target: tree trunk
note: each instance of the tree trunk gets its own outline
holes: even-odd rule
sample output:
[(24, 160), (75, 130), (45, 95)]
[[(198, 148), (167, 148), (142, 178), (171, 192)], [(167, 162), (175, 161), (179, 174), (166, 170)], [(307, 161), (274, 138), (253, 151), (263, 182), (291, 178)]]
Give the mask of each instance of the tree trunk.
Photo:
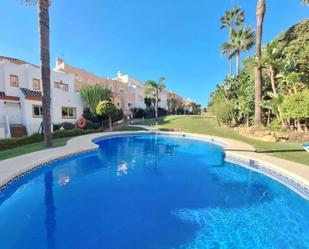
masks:
[(155, 113), (156, 127), (158, 123), (158, 96), (159, 92), (157, 88), (156, 92), (155, 107)]
[[(229, 58), (229, 74), (232, 75), (232, 58)], [(231, 53), (230, 51), (229, 56)]]
[(49, 47), (50, 49), (49, 38), (49, 4), (50, 0), (38, 0), (39, 23), (40, 45), (41, 74), (43, 93), (43, 98), (42, 102), (43, 112), (43, 123), (44, 139), (44, 143), (46, 147), (52, 147), (51, 126), (51, 114), (50, 107), (51, 103), (50, 90), (50, 54)]
[(240, 52), (239, 49), (236, 53), (236, 75), (239, 75), (239, 66), (240, 56)]
[(297, 131), (299, 132), (303, 131), (301, 126), (301, 122), (299, 118), (297, 121)]
[[(233, 72), (233, 63), (232, 58), (230, 58), (231, 53), (232, 55), (232, 50), (230, 50), (229, 55), (229, 71), (231, 76)], [(229, 32), (229, 36), (230, 38), (233, 30), (234, 24), (232, 21)]]
[(275, 73), (274, 69), (272, 65), (269, 65), (269, 75), (270, 77), (272, 90), (275, 95), (277, 95), (277, 93), (275, 83)]
[(110, 114), (109, 116), (109, 130), (111, 133), (112, 129), (112, 118)]
[(269, 126), (270, 122), (270, 116), (271, 112), (272, 111), (268, 110), (267, 119), (267, 126)]
[(256, 46), (255, 77), (255, 125), (257, 126), (261, 125), (262, 113), (262, 109), (260, 105), (261, 104), (262, 96), (262, 77), (261, 56), (261, 45), (262, 41), (263, 25), (264, 18), (266, 9), (265, 0), (258, 0), (256, 14), (257, 18), (256, 41)]

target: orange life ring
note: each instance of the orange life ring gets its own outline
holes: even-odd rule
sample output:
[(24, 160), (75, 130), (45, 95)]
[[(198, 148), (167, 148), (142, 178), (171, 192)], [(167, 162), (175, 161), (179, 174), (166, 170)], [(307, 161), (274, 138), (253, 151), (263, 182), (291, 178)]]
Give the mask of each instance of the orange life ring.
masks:
[(77, 127), (80, 128), (84, 128), (86, 124), (86, 120), (82, 115), (77, 121)]

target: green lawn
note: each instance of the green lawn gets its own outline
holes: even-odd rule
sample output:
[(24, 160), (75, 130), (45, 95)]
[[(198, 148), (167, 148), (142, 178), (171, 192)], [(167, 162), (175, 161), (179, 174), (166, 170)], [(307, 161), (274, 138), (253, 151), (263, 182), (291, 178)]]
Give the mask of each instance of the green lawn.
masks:
[[(33, 152), (45, 149), (43, 141), (38, 143), (35, 143), (27, 145), (22, 146), (15, 148), (3, 151), (0, 151), (0, 160), (2, 160), (17, 156), (32, 152)], [(69, 139), (73, 138), (72, 137), (68, 137), (66, 138), (62, 138), (54, 139), (53, 142), (53, 147), (59, 147), (65, 145)]]
[(126, 126), (122, 127), (114, 129), (114, 131), (145, 131), (146, 129), (138, 127), (132, 126)]
[[(164, 118), (159, 118), (158, 125), (160, 129), (165, 129), (178, 128), (182, 129), (186, 132), (196, 133), (216, 136), (228, 138), (237, 140), (245, 142), (255, 147), (259, 153), (265, 153), (269, 154), (285, 159), (293, 161), (304, 164), (309, 166), (309, 154), (302, 148), (301, 144), (290, 143), (286, 142), (266, 142), (253, 139), (242, 136), (232, 129), (229, 128), (219, 127), (215, 117), (188, 116), (169, 116)], [(155, 119), (147, 120), (138, 124), (149, 125), (155, 125)]]

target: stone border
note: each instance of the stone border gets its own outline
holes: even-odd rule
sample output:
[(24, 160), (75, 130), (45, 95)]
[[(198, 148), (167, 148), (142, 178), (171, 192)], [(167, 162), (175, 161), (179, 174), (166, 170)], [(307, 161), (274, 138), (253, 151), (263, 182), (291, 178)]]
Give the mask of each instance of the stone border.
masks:
[(204, 141), (214, 143), (223, 147), (225, 151), (226, 161), (234, 163), (265, 175), (285, 185), (309, 201), (309, 167), (304, 165), (260, 153), (256, 153), (255, 148), (245, 143), (230, 139), (213, 136), (179, 132), (145, 131), (129, 131), (126, 132), (97, 133), (76, 137), (69, 140), (65, 146), (31, 153), (0, 161), (0, 192), (9, 185), (24, 176), (29, 174), (35, 170), (44, 166), (51, 162), (75, 155), (89, 152), (97, 149), (98, 145), (94, 144), (93, 140), (106, 137), (140, 134), (153, 134), (153, 133), (165, 135), (180, 136)]

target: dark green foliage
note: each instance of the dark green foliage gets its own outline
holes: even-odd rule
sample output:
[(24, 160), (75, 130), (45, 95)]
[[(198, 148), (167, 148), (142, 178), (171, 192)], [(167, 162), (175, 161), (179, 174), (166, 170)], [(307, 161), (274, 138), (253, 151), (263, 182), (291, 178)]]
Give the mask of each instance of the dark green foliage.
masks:
[(83, 117), (87, 120), (91, 121), (95, 123), (100, 123), (102, 120), (102, 118), (98, 117), (96, 114), (91, 112), (89, 108), (84, 108), (83, 113)]
[[(154, 118), (155, 116), (155, 109), (156, 108), (153, 107), (145, 109), (145, 118), (147, 119)], [(159, 107), (158, 108), (158, 117), (166, 116), (168, 113), (166, 109)]]
[(100, 128), (101, 126), (101, 122), (94, 122), (90, 120), (86, 120), (86, 124), (84, 128), (86, 130), (90, 129), (94, 129), (95, 130)]
[[(263, 116), (263, 124), (276, 129), (279, 121), (281, 128), (290, 128), (295, 131), (297, 124), (297, 129), (308, 129), (308, 123), (309, 115), (305, 107), (307, 104), (301, 99), (308, 96), (301, 96), (300, 92), (304, 92), (309, 86), (309, 20), (307, 19), (293, 26), (269, 43), (265, 45), (262, 51), (262, 58), (261, 62), (263, 78), (262, 100)], [(230, 101), (230, 107), (233, 103), (233, 123), (237, 125), (243, 124), (250, 125), (254, 117), (254, 73), (255, 61), (254, 57), (248, 57), (243, 62), (243, 68), (238, 76), (227, 76), (225, 80), (219, 85), (214, 93), (208, 106), (214, 113), (215, 108), (210, 108), (215, 105), (219, 106), (222, 105), (221, 100)], [(218, 115), (222, 115), (217, 107)], [(226, 109), (232, 110), (226, 106)], [(222, 116), (226, 116), (225, 112)]]
[(36, 133), (30, 136), (26, 136), (21, 138), (16, 138), (0, 139), (0, 151), (9, 149), (25, 145), (29, 144), (43, 141), (43, 137), (42, 134)]
[[(26, 136), (21, 138), (18, 138), (0, 139), (0, 151), (6, 150), (18, 147), (29, 144), (31, 144), (43, 141), (43, 137), (42, 134), (36, 133), (30, 136)], [(103, 132), (103, 129), (99, 128), (100, 129), (90, 129), (84, 130), (76, 128), (72, 129), (64, 130), (58, 130), (52, 133), (52, 139), (59, 138), (72, 137), (82, 135), (90, 134), (96, 132)]]
[(120, 109), (116, 109), (116, 111), (114, 115), (112, 117), (112, 121), (115, 122), (122, 120), (124, 115), (123, 111)]
[(76, 127), (76, 124), (69, 122), (62, 122), (64, 123), (59, 123), (58, 125), (60, 130), (61, 126), (62, 127), (66, 130), (72, 129)]
[(55, 138), (59, 138), (70, 137), (82, 135), (93, 133), (96, 131), (92, 129), (84, 130), (77, 128), (73, 128), (75, 129), (65, 130), (59, 130), (52, 133), (52, 136), (55, 140)]
[(145, 118), (145, 110), (141, 108), (133, 108), (130, 110), (133, 116), (133, 118), (138, 119)]
[(97, 85), (83, 85), (80, 91), (81, 98), (84, 104), (89, 108), (92, 113), (96, 113), (96, 108), (99, 103), (100, 102), (109, 100), (111, 96), (111, 91), (108, 89), (100, 85), (96, 84)]
[(295, 119), (299, 120), (309, 118), (309, 89), (308, 89), (301, 92), (296, 93), (285, 97), (282, 106), (283, 113), (283, 117), (290, 119)]

